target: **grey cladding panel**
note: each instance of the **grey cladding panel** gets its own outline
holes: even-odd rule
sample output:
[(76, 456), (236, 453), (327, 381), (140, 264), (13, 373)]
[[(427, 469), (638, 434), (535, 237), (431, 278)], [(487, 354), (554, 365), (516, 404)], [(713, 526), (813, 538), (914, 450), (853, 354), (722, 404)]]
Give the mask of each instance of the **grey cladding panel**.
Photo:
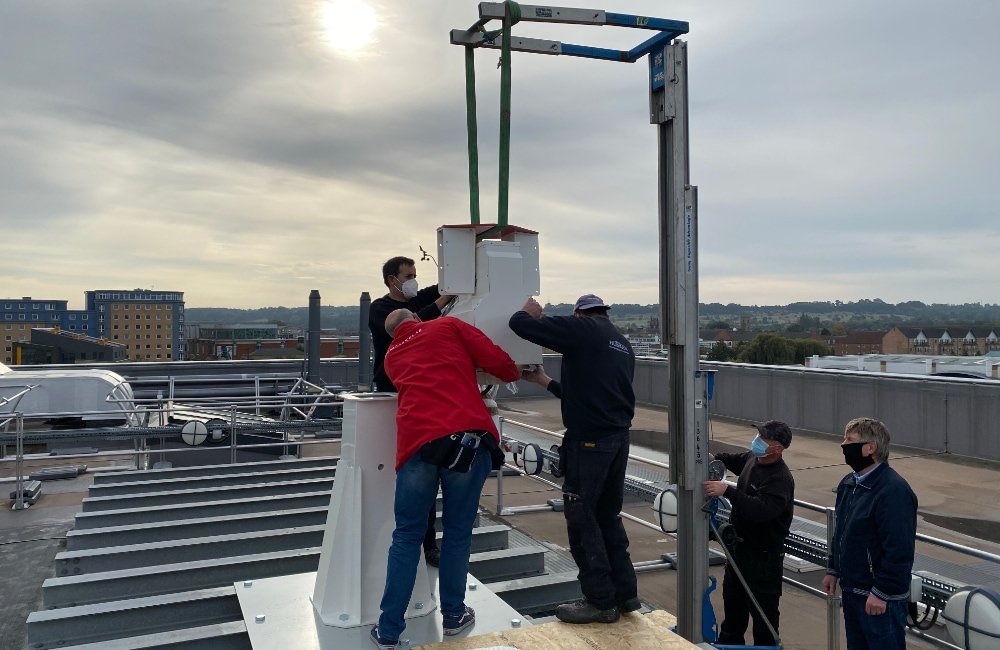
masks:
[(803, 379), (800, 384), (801, 392), (801, 418), (799, 426), (812, 431), (828, 431), (837, 420), (835, 379), (829, 378), (823, 378), (817, 381), (811, 381)]
[(953, 443), (966, 443), (968, 451), (955, 451), (953, 452), (976, 457), (996, 459), (1000, 458), (1000, 408), (1000, 400), (996, 392), (979, 385), (966, 386), (970, 401), (967, 409), (960, 410), (949, 408), (949, 439)]

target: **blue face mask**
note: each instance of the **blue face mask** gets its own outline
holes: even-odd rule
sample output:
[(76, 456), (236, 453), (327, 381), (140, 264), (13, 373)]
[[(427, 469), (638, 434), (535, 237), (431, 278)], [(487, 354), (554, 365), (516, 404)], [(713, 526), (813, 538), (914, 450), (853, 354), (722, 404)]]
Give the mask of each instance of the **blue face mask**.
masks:
[(766, 456), (768, 453), (768, 443), (764, 441), (759, 435), (755, 437), (750, 446), (750, 450), (753, 455), (759, 458)]

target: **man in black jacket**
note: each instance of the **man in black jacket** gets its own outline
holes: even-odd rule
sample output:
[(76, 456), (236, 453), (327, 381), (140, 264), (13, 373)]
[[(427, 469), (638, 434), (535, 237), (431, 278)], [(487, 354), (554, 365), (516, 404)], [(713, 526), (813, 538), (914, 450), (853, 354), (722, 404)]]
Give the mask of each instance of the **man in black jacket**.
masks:
[[(388, 348), (392, 341), (385, 328), (386, 319), (394, 310), (406, 308), (413, 312), (423, 321), (433, 320), (441, 315), (441, 309), (451, 300), (451, 296), (441, 296), (436, 284), (419, 291), (416, 279), (415, 260), (398, 255), (386, 261), (382, 269), (383, 282), (389, 290), (386, 295), (373, 301), (370, 306), (368, 323), (372, 339), (374, 358), (373, 389), (382, 392), (398, 392), (384, 371), (384, 361)], [(428, 528), (423, 544), (425, 559), (431, 566), (438, 567), (440, 555), (436, 542), (435, 522), (436, 503), (428, 514)]]
[(720, 644), (743, 645), (745, 633), (752, 615), (754, 645), (771, 646), (777, 643), (766, 622), (777, 632), (779, 623), (779, 603), (782, 587), (784, 543), (789, 531), (794, 509), (794, 480), (782, 457), (783, 451), (790, 445), (792, 434), (786, 423), (772, 420), (756, 426), (758, 432), (747, 453), (717, 453), (716, 459), (721, 460), (729, 471), (740, 476), (735, 487), (720, 481), (706, 481), (703, 486), (708, 497), (725, 496), (732, 504), (730, 520), (739, 540), (729, 549), (735, 563), (766, 617), (766, 621), (753, 605), (746, 591), (731, 565), (727, 565), (723, 585), (724, 615), (718, 640)]
[(384, 371), (384, 359), (392, 339), (385, 330), (385, 322), (389, 314), (398, 309), (408, 309), (416, 314), (421, 321), (433, 320), (441, 315), (441, 311), (453, 297), (440, 294), (436, 284), (423, 289), (418, 289), (414, 259), (398, 256), (385, 261), (382, 270), (383, 282), (389, 291), (386, 295), (373, 301), (370, 306), (368, 323), (372, 338), (374, 361), (373, 381), (375, 390), (385, 392), (398, 392)]
[(833, 596), (840, 582), (848, 650), (904, 650), (907, 607), (915, 548), (917, 498), (908, 484), (888, 463), (890, 436), (884, 424), (871, 418), (855, 418), (846, 425), (842, 449), (845, 461), (854, 470), (838, 484), (836, 501), (836, 527), (823, 588), (828, 595)]
[(562, 419), (566, 430), (560, 450), (560, 461), (564, 474), (563, 498), (570, 550), (579, 568), (579, 579), (585, 599), (580, 602), (560, 605), (556, 614), (560, 620), (571, 623), (612, 622), (618, 620), (620, 613), (639, 609), (636, 578), (628, 550), (629, 541), (619, 515), (623, 504), (625, 474), (629, 449), (629, 430), (634, 412), (635, 399), (632, 385), (635, 357), (629, 342), (615, 327), (607, 316), (608, 307), (598, 296), (587, 294), (576, 301), (573, 316), (543, 317), (541, 306), (532, 298), (510, 318), (509, 326), (520, 337), (562, 354), (562, 383), (552, 380), (540, 367), (524, 377), (545, 387), (561, 400)]

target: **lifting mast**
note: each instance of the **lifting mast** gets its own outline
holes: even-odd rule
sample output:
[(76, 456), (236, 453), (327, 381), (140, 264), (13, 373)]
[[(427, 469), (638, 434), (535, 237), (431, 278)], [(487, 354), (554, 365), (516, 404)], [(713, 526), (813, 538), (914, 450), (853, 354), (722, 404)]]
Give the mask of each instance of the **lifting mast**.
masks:
[[(708, 454), (707, 375), (699, 369), (698, 342), (697, 188), (689, 184), (687, 62), (686, 43), (675, 39), (689, 30), (686, 22), (590, 9), (518, 4), (509, 0), (502, 3), (479, 3), (479, 19), (470, 28), (451, 30), (451, 44), (465, 46), (468, 114), (470, 203), (472, 223), (479, 223), (478, 155), (476, 141), (474, 50), (478, 48), (501, 49), (500, 163), (497, 228), (507, 226), (510, 114), (510, 51), (632, 63), (645, 56), (649, 64), (650, 121), (657, 126), (658, 162), (659, 293), (661, 328), (669, 350), (668, 441), (670, 481), (677, 484), (678, 516), (678, 634), (695, 643), (702, 642), (702, 596), (708, 585), (708, 526), (702, 482), (707, 479)], [(512, 37), (510, 30), (518, 21), (648, 29), (657, 33), (630, 50), (618, 50), (533, 38)], [(501, 21), (502, 29), (488, 32), (485, 25), (494, 20)]]

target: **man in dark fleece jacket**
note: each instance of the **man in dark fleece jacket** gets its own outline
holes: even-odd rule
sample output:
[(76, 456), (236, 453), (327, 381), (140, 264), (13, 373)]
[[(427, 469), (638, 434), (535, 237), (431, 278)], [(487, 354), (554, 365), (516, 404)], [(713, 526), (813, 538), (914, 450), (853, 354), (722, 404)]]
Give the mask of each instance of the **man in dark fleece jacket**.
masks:
[[(405, 308), (415, 313), (421, 321), (429, 321), (439, 317), (442, 309), (451, 300), (451, 296), (441, 296), (436, 285), (418, 290), (414, 260), (403, 256), (396, 256), (386, 261), (382, 268), (383, 281), (389, 292), (384, 296), (373, 301), (370, 306), (368, 323), (372, 340), (374, 357), (373, 390), (384, 392), (398, 392), (384, 369), (385, 356), (392, 341), (385, 328), (386, 319), (395, 310)], [(428, 526), (423, 544), (426, 562), (432, 566), (438, 567), (440, 552), (437, 546), (435, 529), (436, 505), (428, 512)]]
[(779, 602), (782, 590), (784, 543), (789, 531), (794, 509), (794, 480), (781, 454), (790, 445), (792, 434), (786, 423), (772, 420), (756, 426), (758, 433), (747, 452), (716, 454), (716, 459), (722, 461), (729, 471), (740, 476), (735, 487), (720, 481), (706, 481), (704, 485), (706, 496), (713, 497), (724, 496), (732, 502), (730, 520), (739, 540), (729, 550), (733, 560), (763, 612), (763, 616), (753, 605), (732, 564), (727, 564), (723, 586), (724, 616), (718, 640), (720, 644), (743, 646), (745, 633), (752, 615), (754, 646), (772, 646), (777, 642), (768, 627), (768, 622), (776, 633), (779, 625)]
[(576, 301), (573, 316), (545, 317), (538, 303), (532, 298), (509, 321), (510, 328), (520, 337), (562, 354), (562, 383), (552, 380), (540, 367), (524, 377), (545, 387), (561, 400), (561, 412), (566, 431), (560, 450), (560, 461), (564, 474), (563, 497), (570, 549), (579, 569), (579, 579), (585, 600), (558, 606), (556, 615), (562, 621), (572, 623), (615, 622), (620, 613), (639, 609), (635, 572), (628, 551), (629, 541), (619, 515), (623, 502), (625, 474), (629, 449), (629, 430), (634, 412), (635, 400), (632, 384), (635, 358), (631, 345), (607, 317), (608, 306), (597, 296), (587, 294)]
[(428, 321), (441, 316), (441, 309), (445, 307), (452, 297), (440, 295), (436, 284), (420, 290), (417, 283), (415, 263), (413, 259), (397, 255), (383, 263), (382, 272), (383, 282), (389, 291), (386, 295), (373, 301), (370, 306), (368, 323), (373, 345), (374, 361), (373, 381), (375, 385), (374, 390), (385, 392), (397, 392), (395, 387), (389, 379), (384, 369), (384, 360), (392, 338), (386, 333), (385, 325), (388, 315), (397, 309), (406, 308), (414, 312), (421, 321)]
[(836, 501), (836, 526), (823, 588), (828, 595), (833, 596), (840, 582), (848, 650), (905, 650), (906, 613), (915, 549), (917, 498), (908, 484), (888, 463), (890, 436), (884, 424), (871, 418), (856, 418), (847, 423), (842, 448), (845, 461), (853, 470), (838, 484)]

